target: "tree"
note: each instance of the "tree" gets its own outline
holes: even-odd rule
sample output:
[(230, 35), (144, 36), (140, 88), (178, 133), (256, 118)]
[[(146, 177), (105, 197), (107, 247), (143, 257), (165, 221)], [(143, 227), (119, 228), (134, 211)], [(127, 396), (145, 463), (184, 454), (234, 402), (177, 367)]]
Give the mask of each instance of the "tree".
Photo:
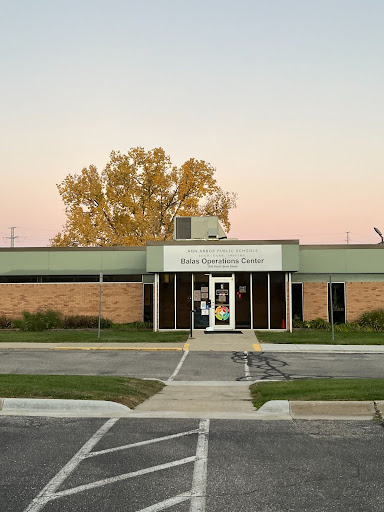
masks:
[(161, 147), (146, 151), (141, 146), (129, 150), (127, 154), (112, 152), (108, 163), (100, 174), (94, 165), (82, 169), (81, 174), (69, 174), (57, 187), (64, 202), (67, 219), (62, 231), (56, 235), (52, 242), (52, 246), (108, 246), (143, 245), (149, 240), (166, 240), (172, 238), (173, 228), (173, 220), (175, 216), (216, 215), (228, 231), (230, 227), (229, 213), (236, 205), (236, 194), (224, 191), (218, 186), (214, 174), (216, 169), (204, 161), (191, 158), (179, 167), (173, 165)]

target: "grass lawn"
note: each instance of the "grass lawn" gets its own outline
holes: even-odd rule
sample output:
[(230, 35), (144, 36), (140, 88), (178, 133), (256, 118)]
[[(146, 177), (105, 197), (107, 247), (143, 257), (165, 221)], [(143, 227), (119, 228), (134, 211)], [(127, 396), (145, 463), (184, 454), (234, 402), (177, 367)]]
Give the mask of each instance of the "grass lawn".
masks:
[(66, 329), (64, 330), (50, 330), (38, 332), (10, 331), (0, 330), (0, 342), (34, 342), (45, 343), (64, 342), (68, 343), (73, 342), (100, 342), (104, 343), (108, 342), (132, 342), (153, 343), (176, 342), (185, 342), (188, 338), (189, 333), (185, 331), (158, 332), (142, 330), (136, 330), (106, 329), (101, 331), (100, 341), (97, 336), (97, 330), (92, 329), (76, 330)]
[(331, 331), (312, 329), (307, 329), (305, 330), (294, 330), (292, 333), (288, 332), (274, 332), (256, 331), (257, 338), (260, 342), (273, 343), (296, 344), (330, 344), (343, 345), (348, 344), (355, 345), (384, 345), (384, 333), (375, 332), (371, 333), (345, 332), (335, 332), (335, 341), (332, 340), (332, 335)]
[(165, 385), (160, 382), (121, 377), (115, 377), (51, 375), (22, 375), (6, 374), (0, 376), (0, 398), (41, 398), (95, 400), (105, 400), (117, 402), (127, 406), (133, 408), (154, 394), (160, 391)]
[(313, 379), (309, 380), (299, 380), (279, 382), (261, 383), (254, 383), (250, 388), (254, 406), (258, 408), (269, 400), (307, 400), (311, 401), (346, 400), (366, 401), (373, 400), (384, 400), (384, 379)]

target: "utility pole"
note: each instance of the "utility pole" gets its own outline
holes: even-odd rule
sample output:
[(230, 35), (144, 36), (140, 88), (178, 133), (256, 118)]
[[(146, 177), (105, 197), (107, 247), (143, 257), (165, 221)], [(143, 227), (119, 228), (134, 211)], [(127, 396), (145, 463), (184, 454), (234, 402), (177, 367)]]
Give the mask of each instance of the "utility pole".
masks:
[(348, 231), (346, 232), (347, 236), (346, 240), (348, 245), (349, 245), (349, 236), (350, 232)]
[(13, 249), (14, 245), (14, 240), (19, 237), (14, 235), (14, 231), (16, 228), (16, 226), (12, 226), (14, 227), (9, 227), (9, 228), (11, 231), (11, 235), (12, 236), (8, 237), (5, 238), (9, 238), (11, 242), (11, 246)]

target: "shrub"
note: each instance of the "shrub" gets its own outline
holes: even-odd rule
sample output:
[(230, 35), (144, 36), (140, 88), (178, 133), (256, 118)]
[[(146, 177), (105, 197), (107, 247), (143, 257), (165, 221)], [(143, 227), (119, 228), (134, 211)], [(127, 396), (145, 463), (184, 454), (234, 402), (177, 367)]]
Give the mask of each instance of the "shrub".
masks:
[(60, 327), (62, 324), (62, 318), (61, 313), (57, 311), (52, 310), (40, 311), (42, 310), (32, 313), (25, 311), (22, 312), (22, 318), (12, 320), (12, 326), (17, 327), (24, 331), (42, 331), (48, 329), (52, 329)]
[(10, 328), (11, 326), (11, 319), (7, 318), (5, 315), (1, 315), (0, 318), (0, 328), (3, 329)]
[(134, 322), (127, 323), (121, 324), (113, 324), (113, 328), (116, 329), (120, 329), (125, 330), (123, 329), (130, 330), (128, 329), (145, 330), (152, 330), (153, 328), (153, 323), (151, 322), (142, 322), (136, 321)]
[(329, 323), (330, 322), (328, 322), (322, 318), (318, 318), (311, 320), (309, 323), (309, 327), (313, 329), (324, 329), (329, 330), (331, 327)]
[[(98, 316), (76, 315), (72, 315), (70, 316), (66, 316), (63, 321), (62, 326), (67, 329), (88, 328), (98, 328)], [(101, 328), (105, 329), (106, 328), (110, 328), (112, 325), (112, 321), (106, 318), (101, 317)]]
[(337, 324), (334, 325), (334, 331), (337, 332), (375, 332), (373, 331), (375, 330), (370, 327), (366, 326), (362, 326), (355, 322), (348, 323), (347, 321), (347, 323)]
[(360, 326), (370, 328), (375, 331), (384, 331), (384, 309), (378, 309), (370, 312), (367, 312), (362, 315), (358, 322)]

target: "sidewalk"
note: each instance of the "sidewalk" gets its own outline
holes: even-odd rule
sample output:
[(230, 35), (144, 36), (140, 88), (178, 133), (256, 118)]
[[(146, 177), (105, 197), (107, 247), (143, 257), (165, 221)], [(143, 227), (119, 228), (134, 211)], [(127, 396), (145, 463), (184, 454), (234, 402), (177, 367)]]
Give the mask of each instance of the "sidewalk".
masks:
[(300, 352), (302, 353), (307, 352), (330, 353), (378, 353), (384, 354), (384, 345), (339, 345), (317, 344), (283, 344), (261, 343), (260, 345), (262, 352)]
[(101, 342), (83, 343), (79, 342), (45, 343), (7, 342), (0, 342), (0, 350), (125, 350), (160, 351), (196, 351), (231, 352), (236, 351), (259, 352), (290, 352), (345, 353), (373, 353), (384, 354), (384, 345), (339, 345), (317, 344), (288, 344), (260, 343), (252, 330), (242, 330), (242, 334), (218, 333), (205, 334), (205, 331), (197, 330), (193, 332), (193, 339), (189, 338), (186, 342), (170, 343), (128, 343), (120, 342), (112, 343)]
[(161, 391), (136, 407), (133, 415), (143, 417), (149, 416), (170, 417), (178, 417), (199, 418), (204, 417), (248, 419), (252, 419), (256, 413), (252, 403), (249, 387), (250, 382), (204, 382), (198, 381), (194, 382), (172, 381), (165, 386)]
[(159, 351), (182, 351), (185, 344), (183, 342), (175, 343), (130, 343), (118, 342), (114, 343), (98, 342), (87, 343), (77, 342), (46, 343), (26, 342), (0, 342), (0, 350), (82, 350), (136, 350)]
[(189, 338), (186, 344), (189, 351), (217, 351), (215, 352), (225, 351), (229, 352), (234, 351), (261, 351), (261, 347), (253, 330), (242, 329), (240, 335), (239, 331), (231, 333), (216, 331), (212, 331), (207, 333), (203, 330), (193, 330), (193, 339)]

